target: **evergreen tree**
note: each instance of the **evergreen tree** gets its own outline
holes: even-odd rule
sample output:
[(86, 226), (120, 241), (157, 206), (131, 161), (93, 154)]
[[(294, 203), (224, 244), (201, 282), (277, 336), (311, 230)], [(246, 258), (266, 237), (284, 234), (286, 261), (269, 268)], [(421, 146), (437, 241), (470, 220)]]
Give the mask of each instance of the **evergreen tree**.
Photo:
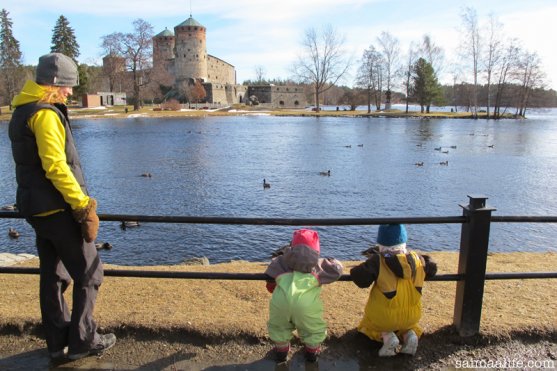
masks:
[(79, 55), (79, 45), (76, 40), (74, 30), (70, 27), (69, 22), (62, 14), (58, 19), (55, 26), (53, 30), (51, 52), (58, 52), (66, 55), (71, 58), (77, 63), (77, 58)]
[(439, 84), (432, 65), (423, 58), (419, 58), (414, 65), (413, 86), (413, 94), (421, 108), (421, 112), (424, 113), (424, 107), (427, 107), (427, 113), (429, 113), (429, 106), (435, 101), (440, 99), (441, 93), (440, 85)]
[(11, 102), (12, 97), (17, 93), (21, 85), (20, 78), (22, 71), (22, 54), (19, 47), (19, 43), (14, 37), (12, 31), (12, 22), (7, 11), (3, 8), (0, 12), (0, 76), (2, 83), (2, 95), (6, 100), (4, 104)]

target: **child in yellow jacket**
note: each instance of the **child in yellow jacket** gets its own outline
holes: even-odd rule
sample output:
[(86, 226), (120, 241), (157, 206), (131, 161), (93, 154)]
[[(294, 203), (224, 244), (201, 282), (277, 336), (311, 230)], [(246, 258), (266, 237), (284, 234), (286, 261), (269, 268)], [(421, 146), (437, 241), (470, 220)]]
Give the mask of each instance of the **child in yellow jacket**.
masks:
[(365, 262), (351, 269), (350, 274), (353, 281), (358, 287), (364, 288), (372, 286), (363, 317), (357, 330), (373, 340), (384, 343), (379, 352), (380, 357), (393, 356), (399, 353), (414, 355), (417, 350), (419, 337), (424, 333), (418, 323), (421, 317), (422, 308), (421, 299), (424, 280), (435, 275), (437, 270), (436, 264), (428, 255), (421, 255), (406, 248), (407, 234), (404, 225), (397, 224), (379, 226), (377, 241), (377, 248)]

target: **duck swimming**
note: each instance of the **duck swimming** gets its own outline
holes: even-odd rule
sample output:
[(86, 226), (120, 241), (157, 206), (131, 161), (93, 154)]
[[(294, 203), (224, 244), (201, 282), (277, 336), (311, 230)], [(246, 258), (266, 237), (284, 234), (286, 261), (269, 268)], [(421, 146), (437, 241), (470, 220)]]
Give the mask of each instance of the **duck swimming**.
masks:
[(140, 225), (138, 221), (121, 221), (121, 226), (120, 224), (121, 229), (126, 230), (124, 229), (130, 228), (139, 227), (139, 224)]
[(20, 236), (19, 232), (13, 228), (10, 227), (8, 233), (9, 237), (16, 239)]
[(264, 188), (269, 188), (271, 187), (270, 183), (268, 183), (267, 184), (266, 179), (263, 179), (263, 188), (266, 189)]
[(325, 171), (323, 171), (319, 172), (319, 175), (325, 176), (329, 176), (331, 175), (331, 171), (329, 170)]
[(112, 245), (109, 243), (107, 242), (103, 242), (105, 243), (95, 243), (95, 246), (97, 250), (110, 250), (112, 249)]

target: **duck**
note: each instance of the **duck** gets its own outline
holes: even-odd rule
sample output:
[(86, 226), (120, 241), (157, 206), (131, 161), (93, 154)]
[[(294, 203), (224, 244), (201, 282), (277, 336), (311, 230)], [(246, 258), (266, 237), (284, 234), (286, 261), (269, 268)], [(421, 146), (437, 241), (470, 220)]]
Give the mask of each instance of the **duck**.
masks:
[(17, 209), (17, 208), (16, 204), (11, 204), (9, 205), (5, 205), (1, 207), (1, 210), (12, 211), (16, 211)]
[(420, 167), (424, 165), (424, 164), (423, 160), (422, 162), (417, 162), (416, 161), (415, 166)]
[(12, 239), (17, 239), (20, 235), (18, 231), (14, 228), (11, 228), (10, 226), (8, 233), (9, 237), (14, 238)]
[(439, 151), (441, 151), (442, 147), (435, 147), (434, 150)]
[(329, 170), (325, 171), (323, 171), (319, 172), (319, 175), (325, 176), (329, 176), (331, 175), (331, 171)]
[(265, 177), (263, 180), (263, 188), (266, 189), (264, 188), (269, 188), (271, 187), (270, 183), (267, 183)]
[(358, 147), (363, 147), (365, 145), (361, 144), (358, 144)]
[(438, 164), (442, 165), (448, 166), (448, 161), (443, 161)]
[(448, 154), (450, 152), (447, 150), (441, 152), (444, 154)]
[(487, 148), (494, 148), (494, 145), (492, 144), (487, 146), (489, 147)]
[(345, 145), (346, 148), (350, 148), (353, 146), (349, 145)]
[(112, 249), (112, 245), (109, 243), (107, 242), (103, 242), (105, 243), (95, 243), (95, 246), (97, 250), (110, 250)]
[(152, 174), (148, 172), (146, 173), (141, 174), (141, 177), (147, 177), (151, 178), (152, 176)]
[(139, 225), (140, 225), (138, 221), (121, 221), (121, 223), (120, 228), (124, 230), (128, 228), (139, 227)]

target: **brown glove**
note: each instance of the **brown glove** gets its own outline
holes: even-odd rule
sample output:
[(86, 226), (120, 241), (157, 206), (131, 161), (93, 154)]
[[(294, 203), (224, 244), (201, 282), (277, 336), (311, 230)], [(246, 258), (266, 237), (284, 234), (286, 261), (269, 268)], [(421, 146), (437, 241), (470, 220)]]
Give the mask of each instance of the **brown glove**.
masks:
[(86, 207), (82, 208), (76, 209), (72, 211), (74, 219), (81, 224), (81, 230), (83, 238), (87, 242), (92, 242), (96, 239), (99, 227), (99, 219), (96, 213), (97, 202), (94, 198), (90, 198), (88, 203)]

